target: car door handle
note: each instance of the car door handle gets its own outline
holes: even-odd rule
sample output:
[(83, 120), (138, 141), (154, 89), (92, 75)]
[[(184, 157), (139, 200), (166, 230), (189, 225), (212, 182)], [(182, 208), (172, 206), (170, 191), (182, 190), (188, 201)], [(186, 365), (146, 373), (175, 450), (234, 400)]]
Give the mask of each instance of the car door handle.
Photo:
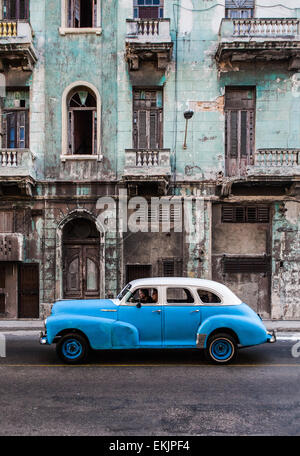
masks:
[(153, 313), (161, 313), (161, 310), (155, 310), (153, 311), (151, 312)]
[(200, 311), (198, 310), (194, 310), (189, 313), (196, 313)]

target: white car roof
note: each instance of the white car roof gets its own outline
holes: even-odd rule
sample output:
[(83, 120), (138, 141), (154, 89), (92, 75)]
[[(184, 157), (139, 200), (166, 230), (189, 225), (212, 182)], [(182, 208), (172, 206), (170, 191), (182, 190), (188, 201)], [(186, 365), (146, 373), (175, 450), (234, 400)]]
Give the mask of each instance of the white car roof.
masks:
[(226, 286), (220, 283), (211, 280), (195, 278), (177, 277), (157, 277), (153, 278), (146, 278), (134, 280), (130, 282), (133, 287), (161, 286), (172, 286), (176, 287), (181, 286), (190, 286), (194, 287), (207, 289), (220, 295), (223, 299), (223, 304), (232, 305), (237, 305), (242, 303), (242, 301)]

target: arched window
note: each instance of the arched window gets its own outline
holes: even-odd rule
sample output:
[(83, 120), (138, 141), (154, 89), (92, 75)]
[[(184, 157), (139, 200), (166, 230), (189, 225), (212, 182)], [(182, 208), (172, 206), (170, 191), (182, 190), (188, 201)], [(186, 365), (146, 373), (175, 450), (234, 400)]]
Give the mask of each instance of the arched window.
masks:
[(75, 155), (92, 155), (97, 153), (97, 103), (95, 94), (88, 88), (83, 86), (81, 87), (77, 87), (70, 92), (68, 100), (68, 154)]

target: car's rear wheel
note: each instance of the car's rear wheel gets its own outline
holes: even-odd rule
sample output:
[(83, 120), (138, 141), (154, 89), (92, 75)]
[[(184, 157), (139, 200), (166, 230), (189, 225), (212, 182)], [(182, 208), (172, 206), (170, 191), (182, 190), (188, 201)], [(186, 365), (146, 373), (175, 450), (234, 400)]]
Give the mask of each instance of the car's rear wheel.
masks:
[(86, 360), (88, 353), (89, 348), (87, 340), (79, 334), (74, 333), (70, 333), (63, 336), (59, 342), (58, 342), (56, 347), (56, 351), (60, 359), (64, 362), (68, 364), (77, 364), (81, 363)]
[(237, 344), (235, 339), (231, 335), (223, 333), (215, 334), (208, 339), (207, 346), (205, 350), (205, 354), (207, 359), (211, 362), (218, 364), (226, 364), (231, 362), (235, 360), (237, 355)]

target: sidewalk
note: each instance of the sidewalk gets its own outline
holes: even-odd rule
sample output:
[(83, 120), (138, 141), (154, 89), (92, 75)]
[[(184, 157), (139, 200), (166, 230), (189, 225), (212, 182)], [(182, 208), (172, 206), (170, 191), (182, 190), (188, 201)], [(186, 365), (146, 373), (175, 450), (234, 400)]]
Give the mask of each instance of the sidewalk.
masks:
[[(35, 320), (0, 320), (0, 331), (4, 331), (31, 330), (44, 330), (44, 320), (33, 319)], [(278, 332), (300, 332), (300, 320), (262, 320), (268, 330), (272, 330), (274, 329)]]
[(29, 320), (0, 320), (0, 332), (11, 331), (18, 331), (18, 330), (22, 331), (26, 330), (30, 331), (34, 330), (38, 330), (40, 331), (44, 329), (44, 320), (35, 319)]

